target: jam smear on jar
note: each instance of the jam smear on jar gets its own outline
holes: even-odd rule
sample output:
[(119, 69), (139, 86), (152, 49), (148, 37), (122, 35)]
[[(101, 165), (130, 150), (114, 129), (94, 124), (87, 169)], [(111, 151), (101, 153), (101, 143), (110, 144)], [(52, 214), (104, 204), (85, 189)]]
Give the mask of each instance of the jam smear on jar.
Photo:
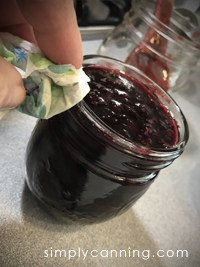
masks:
[[(126, 60), (126, 63), (135, 66), (141, 70), (158, 84), (167, 92), (170, 88), (170, 69), (166, 60), (163, 60), (161, 55), (166, 55), (167, 49), (167, 43), (168, 45), (167, 39), (163, 38), (154, 28), (149, 28), (147, 32), (144, 37), (143, 41), (135, 48), (132, 51)], [(159, 21), (166, 25), (169, 25), (172, 12), (173, 8), (173, 0), (157, 0), (155, 4), (154, 15)], [(153, 52), (149, 47), (153, 48), (157, 53)]]
[(163, 149), (172, 147), (177, 144), (178, 132), (176, 123), (169, 111), (159, 100), (157, 96), (146, 86), (141, 84), (136, 80), (124, 74), (119, 71), (115, 71), (105, 67), (95, 66), (88, 66), (83, 68), (85, 72), (90, 78), (89, 86), (91, 90), (84, 100), (93, 112), (106, 124), (115, 131), (124, 137), (145, 147)]

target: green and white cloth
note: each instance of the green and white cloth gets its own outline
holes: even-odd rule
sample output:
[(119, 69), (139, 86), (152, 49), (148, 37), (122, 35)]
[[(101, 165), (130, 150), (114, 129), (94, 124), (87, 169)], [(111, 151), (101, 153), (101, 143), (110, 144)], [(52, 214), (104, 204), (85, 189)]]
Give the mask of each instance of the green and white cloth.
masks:
[(88, 78), (82, 69), (77, 69), (71, 65), (56, 65), (45, 57), (37, 46), (21, 39), (20, 38), (8, 33), (0, 33), (0, 55), (14, 66), (20, 73), (23, 79), (25, 90), (26, 88), (26, 96), (25, 100), (21, 105), (17, 107), (19, 111), (38, 118), (47, 119), (70, 108), (82, 100), (89, 91)]

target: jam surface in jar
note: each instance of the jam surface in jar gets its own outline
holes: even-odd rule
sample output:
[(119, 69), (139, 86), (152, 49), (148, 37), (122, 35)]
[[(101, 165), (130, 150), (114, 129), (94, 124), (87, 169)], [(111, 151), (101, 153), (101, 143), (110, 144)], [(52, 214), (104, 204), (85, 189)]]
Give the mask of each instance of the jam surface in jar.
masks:
[(115, 70), (115, 71), (105, 67), (89, 66), (84, 68), (85, 73), (91, 78), (89, 84), (91, 90), (84, 100), (91, 109), (101, 120), (118, 133), (129, 140), (150, 148), (160, 148), (162, 149), (169, 148), (176, 145), (178, 137), (176, 123), (169, 111), (159, 100), (155, 94), (149, 90), (147, 86), (141, 84), (132, 78)]

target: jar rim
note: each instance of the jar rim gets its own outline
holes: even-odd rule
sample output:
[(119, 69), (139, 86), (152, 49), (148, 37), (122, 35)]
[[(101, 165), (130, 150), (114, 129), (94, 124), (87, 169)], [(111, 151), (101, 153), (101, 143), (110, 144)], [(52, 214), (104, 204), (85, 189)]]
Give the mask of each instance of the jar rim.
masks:
[[(112, 63), (130, 69), (141, 76), (145, 78), (145, 80), (149, 81), (152, 86), (157, 88), (161, 93), (164, 98), (172, 105), (173, 105), (175, 109), (179, 116), (179, 120), (181, 120), (181, 124), (177, 126), (178, 132), (183, 131), (181, 138), (179, 135), (180, 140), (178, 140), (177, 144), (172, 147), (163, 149), (159, 149), (151, 147), (146, 147), (136, 142), (127, 139), (115, 131), (111, 128), (98, 117), (90, 108), (86, 103), (84, 99), (76, 105), (81, 109), (81, 110), (92, 122), (100, 131), (104, 132), (108, 136), (115, 140), (115, 145), (118, 145), (124, 149), (127, 153), (132, 154), (140, 154), (140, 157), (150, 157), (155, 159), (168, 158), (174, 158), (178, 157), (183, 150), (188, 140), (189, 136), (189, 132), (187, 122), (181, 110), (177, 104), (168, 93), (146, 75), (141, 71), (135, 67), (118, 60), (109, 57), (98, 55), (85, 55), (83, 62), (83, 67), (87, 65), (95, 65), (102, 66), (94, 63), (86, 63), (87, 61), (94, 60), (100, 60), (103, 64), (102, 60), (106, 62)], [(170, 107), (166, 107), (170, 112), (174, 116), (169, 108)], [(177, 118), (174, 118), (176, 122)], [(112, 68), (117, 69), (118, 68)]]

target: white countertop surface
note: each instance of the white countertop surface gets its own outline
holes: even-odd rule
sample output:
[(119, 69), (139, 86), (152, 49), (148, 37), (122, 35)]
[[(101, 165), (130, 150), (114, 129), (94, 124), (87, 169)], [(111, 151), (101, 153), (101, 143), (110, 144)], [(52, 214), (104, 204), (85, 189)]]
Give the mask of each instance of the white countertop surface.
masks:
[[(99, 224), (79, 226), (73, 225), (65, 225), (55, 221), (50, 215), (40, 208), (25, 185), (25, 149), (32, 130), (37, 120), (15, 111), (9, 112), (0, 122), (0, 266), (4, 267), (75, 266), (134, 266), (199, 267), (200, 263), (200, 135), (200, 72), (192, 77), (193, 82), (189, 82), (187, 86), (180, 91), (172, 94), (174, 98), (182, 109), (188, 121), (190, 132), (190, 139), (183, 155), (170, 166), (161, 172), (156, 180), (144, 196), (126, 213), (109, 221)], [(122, 250), (130, 251), (134, 249), (140, 251), (140, 257), (124, 257), (106, 257), (106, 251), (102, 252), (103, 256), (93, 257), (89, 253), (85, 260), (78, 253), (78, 248), (85, 250)], [(50, 257), (50, 249), (75, 250), (77, 254), (70, 261), (67, 257)], [(99, 40), (84, 42), (83, 46), (85, 54), (95, 53), (99, 45)], [(176, 250), (188, 250), (188, 256), (160, 257), (155, 254), (159, 249), (161, 256), (171, 249), (176, 254)], [(149, 258), (146, 250), (150, 250), (151, 254)], [(45, 257), (45, 250), (48, 250), (48, 257)], [(172, 252), (167, 253), (171, 256)]]

